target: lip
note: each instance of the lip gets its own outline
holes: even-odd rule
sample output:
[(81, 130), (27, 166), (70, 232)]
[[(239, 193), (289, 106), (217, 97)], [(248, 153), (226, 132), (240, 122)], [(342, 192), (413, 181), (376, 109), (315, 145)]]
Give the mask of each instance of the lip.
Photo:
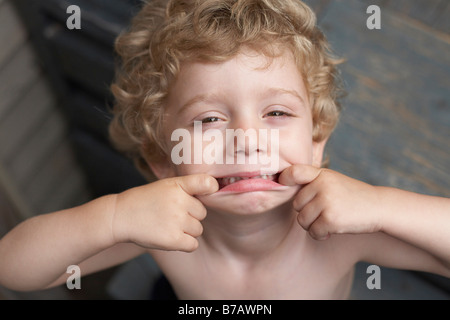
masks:
[(278, 179), (279, 173), (271, 174), (263, 174), (260, 172), (241, 172), (239, 173), (233, 174), (217, 178), (220, 188), (218, 192), (225, 193), (240, 193), (262, 191), (267, 191), (276, 189), (284, 186), (278, 183)]

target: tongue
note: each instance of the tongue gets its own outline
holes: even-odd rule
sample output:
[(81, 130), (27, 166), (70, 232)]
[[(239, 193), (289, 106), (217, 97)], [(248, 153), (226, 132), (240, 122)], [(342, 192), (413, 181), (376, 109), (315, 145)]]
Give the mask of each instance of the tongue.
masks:
[(258, 191), (265, 191), (280, 187), (278, 183), (272, 179), (254, 178), (250, 179), (242, 179), (229, 184), (219, 184), (221, 192), (225, 192), (240, 193)]
[(259, 179), (278, 182), (277, 181), (278, 177), (278, 174), (274, 175), (266, 175), (265, 179), (261, 175), (250, 177), (233, 177), (219, 178), (217, 179), (219, 183), (220, 188), (222, 188), (240, 181), (247, 180), (254, 180)]

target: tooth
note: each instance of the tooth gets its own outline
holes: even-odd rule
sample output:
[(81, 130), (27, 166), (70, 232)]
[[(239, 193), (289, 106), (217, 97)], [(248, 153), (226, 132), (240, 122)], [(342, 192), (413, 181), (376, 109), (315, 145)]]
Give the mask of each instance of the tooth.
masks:
[(274, 181), (276, 179), (276, 175), (274, 174), (266, 175), (268, 174), (262, 174), (264, 175), (259, 175), (251, 177), (227, 177), (221, 178), (221, 182), (223, 185), (227, 185), (232, 184), (241, 180), (256, 179), (261, 179)]

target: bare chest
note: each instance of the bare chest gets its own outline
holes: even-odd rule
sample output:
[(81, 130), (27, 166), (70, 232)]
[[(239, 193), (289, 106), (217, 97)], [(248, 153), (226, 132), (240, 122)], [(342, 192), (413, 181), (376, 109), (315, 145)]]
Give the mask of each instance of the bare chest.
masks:
[(294, 257), (286, 257), (282, 259), (272, 260), (268, 259), (255, 264), (243, 265), (220, 259), (205, 261), (193, 255), (181, 254), (176, 261), (169, 263), (165, 261), (159, 264), (171, 283), (179, 299), (313, 299), (346, 299), (349, 295), (353, 278), (353, 265), (344, 263), (334, 263), (330, 257), (318, 255), (309, 259)]

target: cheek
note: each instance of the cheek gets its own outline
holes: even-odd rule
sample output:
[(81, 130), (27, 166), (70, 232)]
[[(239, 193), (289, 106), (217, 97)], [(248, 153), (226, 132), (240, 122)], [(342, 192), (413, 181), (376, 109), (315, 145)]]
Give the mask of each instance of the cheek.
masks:
[(177, 176), (182, 176), (186, 175), (199, 174), (207, 173), (207, 171), (212, 167), (204, 164), (181, 164), (179, 165), (173, 165), (175, 172)]
[(312, 133), (308, 129), (296, 128), (296, 129), (280, 132), (280, 159), (281, 159), (290, 164), (302, 163), (303, 164), (312, 164), (313, 154), (313, 150)]

